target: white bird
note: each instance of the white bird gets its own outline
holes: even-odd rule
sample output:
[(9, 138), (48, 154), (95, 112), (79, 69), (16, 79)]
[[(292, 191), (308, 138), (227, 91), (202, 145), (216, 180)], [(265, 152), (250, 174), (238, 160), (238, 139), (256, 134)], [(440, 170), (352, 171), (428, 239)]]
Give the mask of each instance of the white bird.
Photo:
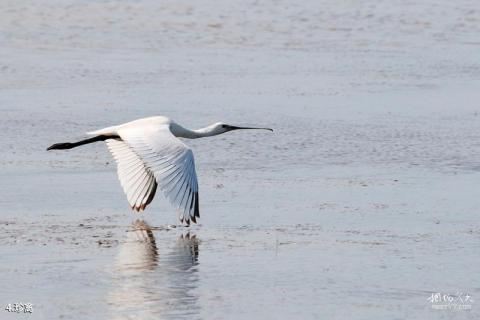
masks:
[(241, 129), (261, 129), (273, 131), (269, 128), (243, 127), (229, 125), (219, 122), (197, 130), (186, 129), (170, 119), (162, 116), (156, 116), (138, 120), (86, 133), (95, 137), (72, 143), (58, 143), (51, 146), (46, 150), (63, 150), (99, 141), (105, 141), (117, 164), (118, 177), (132, 209), (136, 211), (142, 211), (153, 199), (158, 185), (172, 205), (179, 209), (179, 218), (181, 222), (189, 225), (191, 220), (196, 223), (196, 219), (200, 217), (199, 208), (198, 184), (195, 169), (193, 151), (178, 138), (194, 139), (218, 135), (229, 131)]

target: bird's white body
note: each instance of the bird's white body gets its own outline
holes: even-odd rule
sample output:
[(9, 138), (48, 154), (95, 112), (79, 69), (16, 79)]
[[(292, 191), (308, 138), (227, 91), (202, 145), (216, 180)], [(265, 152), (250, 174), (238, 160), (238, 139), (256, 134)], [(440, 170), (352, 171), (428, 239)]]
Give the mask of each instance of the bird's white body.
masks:
[(138, 128), (146, 126), (153, 126), (170, 125), (173, 121), (169, 118), (161, 116), (154, 116), (156, 117), (151, 117), (139, 119), (122, 124), (108, 127), (101, 129), (95, 131), (87, 132), (88, 135), (113, 134), (117, 134), (119, 130), (131, 128)]
[(113, 126), (90, 132), (87, 132), (88, 135), (99, 135), (118, 134), (119, 131), (134, 128), (146, 128), (166, 126), (175, 137), (193, 139), (221, 134), (229, 130), (214, 130), (223, 123), (216, 123), (208, 127), (196, 130), (190, 130), (181, 126), (174, 121), (167, 117), (161, 116), (155, 116), (153, 117), (143, 118), (115, 126)]
[(117, 164), (117, 170), (120, 181), (132, 209), (139, 211), (143, 210), (152, 201), (158, 186), (162, 190), (167, 199), (179, 210), (181, 222), (189, 223), (199, 217), (199, 204), (198, 185), (193, 153), (190, 148), (177, 138), (184, 138), (193, 139), (212, 136), (238, 129), (262, 129), (273, 130), (266, 128), (237, 127), (224, 124), (219, 122), (197, 130), (190, 130), (183, 127), (166, 117), (160, 116), (154, 116), (86, 133), (96, 137), (73, 143), (61, 143), (50, 146), (47, 150), (64, 149), (70, 149), (85, 144), (98, 141), (105, 141)]

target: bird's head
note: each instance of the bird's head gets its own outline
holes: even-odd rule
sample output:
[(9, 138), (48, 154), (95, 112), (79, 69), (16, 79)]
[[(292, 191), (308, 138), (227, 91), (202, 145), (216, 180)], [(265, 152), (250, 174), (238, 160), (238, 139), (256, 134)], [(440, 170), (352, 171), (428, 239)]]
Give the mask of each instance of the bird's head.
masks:
[(212, 131), (216, 133), (217, 134), (219, 134), (235, 130), (247, 129), (268, 130), (273, 132), (273, 129), (269, 128), (261, 127), (249, 127), (237, 126), (226, 124), (222, 122), (217, 122), (210, 127), (212, 127)]

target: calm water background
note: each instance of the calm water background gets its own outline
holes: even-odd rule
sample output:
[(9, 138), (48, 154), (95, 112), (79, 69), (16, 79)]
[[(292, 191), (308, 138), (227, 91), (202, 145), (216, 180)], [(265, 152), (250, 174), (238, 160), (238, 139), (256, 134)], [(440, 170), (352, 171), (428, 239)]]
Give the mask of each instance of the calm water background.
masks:
[[(478, 221), (480, 166), (480, 4), (476, 1), (234, 1), (6, 1), (0, 1), (0, 308), (1, 319), (474, 319), (479, 317), (480, 281), (478, 276), (480, 228)], [(276, 132), (234, 132), (213, 138), (187, 142), (194, 148), (201, 193), (201, 221), (196, 227), (166, 230), (166, 226), (177, 222), (175, 213), (159, 193), (145, 214), (131, 214), (116, 177), (115, 166), (103, 143), (65, 152), (44, 152), (51, 143), (83, 138), (84, 132), (150, 115), (165, 115), (192, 129), (218, 121), (236, 124), (273, 126)], [(470, 311), (434, 311), (428, 299), (435, 291), (447, 294), (469, 293), (474, 300)], [(17, 302), (34, 303), (34, 314), (25, 316), (5, 312), (2, 305)]]

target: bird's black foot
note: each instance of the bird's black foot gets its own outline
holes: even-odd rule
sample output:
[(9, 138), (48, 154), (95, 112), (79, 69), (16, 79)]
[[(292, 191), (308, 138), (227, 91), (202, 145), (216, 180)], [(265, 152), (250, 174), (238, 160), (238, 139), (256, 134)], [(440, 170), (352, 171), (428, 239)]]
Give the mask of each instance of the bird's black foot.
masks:
[(58, 143), (54, 144), (47, 148), (47, 152), (49, 150), (59, 150), (70, 149), (74, 147), (76, 145), (66, 142), (68, 143)]

